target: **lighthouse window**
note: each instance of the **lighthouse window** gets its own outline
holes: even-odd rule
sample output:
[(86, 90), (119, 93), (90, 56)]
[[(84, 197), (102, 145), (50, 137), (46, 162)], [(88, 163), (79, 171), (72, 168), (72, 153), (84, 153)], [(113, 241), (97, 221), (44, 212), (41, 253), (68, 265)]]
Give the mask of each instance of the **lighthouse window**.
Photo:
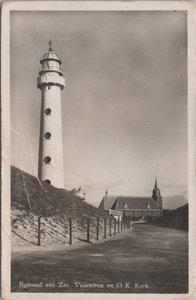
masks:
[(46, 132), (44, 135), (44, 136), (46, 139), (50, 139), (51, 137), (51, 133), (50, 132)]
[(44, 158), (44, 162), (47, 164), (49, 164), (51, 161), (51, 157), (47, 156)]
[(48, 115), (52, 114), (51, 113), (51, 109), (50, 108), (46, 108), (45, 110), (45, 114)]
[(48, 179), (46, 179), (45, 182), (49, 184), (51, 184), (51, 181)]

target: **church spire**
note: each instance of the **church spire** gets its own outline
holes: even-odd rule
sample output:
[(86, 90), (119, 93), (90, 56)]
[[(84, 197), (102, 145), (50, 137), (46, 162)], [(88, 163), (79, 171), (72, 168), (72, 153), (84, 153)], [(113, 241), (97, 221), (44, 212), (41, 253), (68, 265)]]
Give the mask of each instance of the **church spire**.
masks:
[(161, 194), (161, 192), (158, 186), (157, 178), (156, 176), (154, 187), (152, 193), (152, 198), (156, 201), (158, 201), (162, 199)]
[(157, 180), (157, 176), (156, 176), (154, 189), (157, 189), (158, 187)]

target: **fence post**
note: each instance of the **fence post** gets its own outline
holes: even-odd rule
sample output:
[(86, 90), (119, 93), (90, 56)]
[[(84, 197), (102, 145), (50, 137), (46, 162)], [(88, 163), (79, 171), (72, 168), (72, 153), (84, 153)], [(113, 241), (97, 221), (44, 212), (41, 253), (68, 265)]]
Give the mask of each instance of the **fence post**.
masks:
[(41, 246), (41, 216), (38, 216), (38, 246)]
[(118, 216), (118, 234), (120, 230), (120, 225), (119, 218)]
[(97, 219), (97, 240), (99, 240), (99, 216)]
[(111, 236), (111, 217), (109, 220), (109, 236)]
[(120, 220), (121, 226), (121, 233), (123, 231), (123, 227), (122, 216), (121, 218), (121, 222)]
[(125, 230), (125, 220), (126, 222), (125, 216), (123, 221), (124, 225), (124, 232)]
[(114, 217), (114, 235), (116, 235), (116, 219)]
[(70, 217), (69, 222), (69, 244), (72, 245), (72, 220)]
[(87, 242), (91, 241), (90, 240), (90, 233), (89, 235), (90, 227), (90, 221), (88, 217), (87, 220)]
[(104, 222), (104, 238), (106, 238), (106, 230), (107, 222), (106, 224), (107, 220), (105, 217)]

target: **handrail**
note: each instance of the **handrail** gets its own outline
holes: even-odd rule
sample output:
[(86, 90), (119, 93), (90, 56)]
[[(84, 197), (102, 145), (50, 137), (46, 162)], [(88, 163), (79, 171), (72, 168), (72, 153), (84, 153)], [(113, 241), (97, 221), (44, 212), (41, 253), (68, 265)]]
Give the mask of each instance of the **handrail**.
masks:
[(42, 67), (40, 67), (39, 72), (44, 71), (49, 71), (53, 70), (58, 71), (62, 73), (63, 73), (63, 70), (59, 67), (54, 66), (50, 66), (50, 67), (46, 69)]

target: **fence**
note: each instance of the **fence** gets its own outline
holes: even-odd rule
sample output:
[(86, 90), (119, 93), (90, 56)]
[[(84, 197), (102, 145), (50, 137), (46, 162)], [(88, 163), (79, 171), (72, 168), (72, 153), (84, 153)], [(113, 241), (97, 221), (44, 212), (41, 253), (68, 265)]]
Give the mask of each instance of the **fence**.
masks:
[[(100, 240), (101, 238), (106, 239), (112, 236), (114, 236), (122, 232), (130, 229), (131, 225), (131, 218), (129, 217), (124, 217), (120, 219), (120, 218), (117, 219), (113, 217), (101, 218), (95, 218), (97, 219), (86, 218), (83, 228), (77, 228), (78, 229), (83, 230), (83, 234), (86, 238), (80, 240), (90, 243), (93, 240)], [(38, 216), (37, 221), (37, 245), (40, 246), (44, 244), (42, 240), (42, 238), (43, 234), (48, 232), (48, 225), (44, 224), (44, 217)], [(70, 218), (67, 221), (67, 223), (68, 231), (66, 235), (66, 239), (64, 243), (72, 245), (74, 240), (74, 234), (76, 233), (76, 227), (74, 221), (74, 219)], [(79, 239), (81, 238), (76, 237)], [(56, 231), (56, 229), (53, 230)]]
[(161, 225), (168, 227), (175, 228), (179, 229), (188, 230), (188, 211), (187, 213), (181, 214), (180, 215), (170, 214), (169, 213), (163, 216), (159, 217), (157, 216), (153, 217), (149, 217), (145, 220), (154, 224)]

